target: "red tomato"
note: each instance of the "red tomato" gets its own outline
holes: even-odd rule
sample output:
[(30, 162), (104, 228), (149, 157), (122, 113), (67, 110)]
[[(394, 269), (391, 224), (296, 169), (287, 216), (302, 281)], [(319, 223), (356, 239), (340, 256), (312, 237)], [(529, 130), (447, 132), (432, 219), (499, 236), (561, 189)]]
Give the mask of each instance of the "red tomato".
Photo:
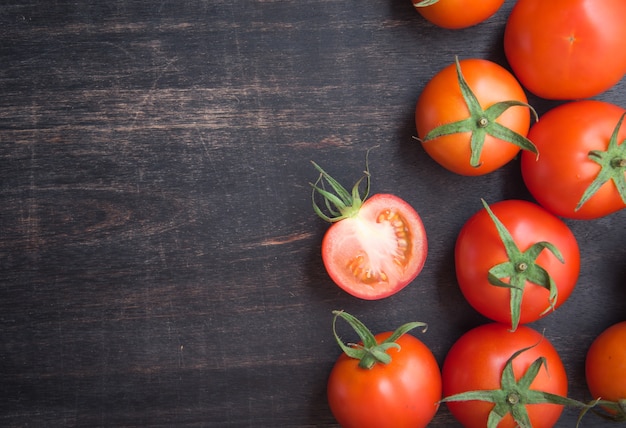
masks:
[[(506, 250), (497, 228), (493, 220), (485, 209), (480, 210), (469, 219), (462, 228), (456, 241), (455, 252), (456, 274), (461, 291), (472, 307), (488, 318), (516, 327), (516, 323), (512, 316), (511, 300), (515, 292), (510, 288), (493, 285), (489, 280), (489, 273), (492, 268), (505, 262), (510, 262), (504, 272), (512, 273), (523, 290), (520, 294), (521, 300), (519, 319), (520, 324), (532, 322), (548, 314), (551, 307), (551, 297), (545, 272), (553, 279), (557, 295), (552, 308), (557, 308), (569, 298), (575, 286), (580, 271), (580, 256), (579, 249), (575, 236), (565, 223), (534, 203), (518, 200), (506, 200), (490, 205), (491, 211), (508, 231), (517, 249), (524, 254), (511, 257)], [(536, 243), (550, 242), (558, 250), (563, 261), (559, 260), (556, 254), (548, 248), (542, 248), (538, 254), (531, 254)], [(502, 281), (509, 284), (514, 282), (510, 276), (503, 275)], [(532, 279), (544, 280), (544, 287), (533, 283)], [(519, 268), (520, 263), (524, 263), (525, 271)]]
[(366, 200), (369, 189), (369, 172), (366, 176), (368, 181), (367, 191), (365, 197), (358, 195), (358, 182), (350, 193), (318, 166), (314, 165), (321, 174), (320, 179), (326, 180), (336, 193), (334, 197), (322, 188), (314, 184), (314, 189), (324, 197), (327, 205), (335, 205), (332, 218), (325, 215), (314, 201), (314, 208), (319, 216), (333, 223), (326, 233), (322, 242), (322, 256), (325, 267), (332, 280), (341, 288), (354, 296), (368, 300), (380, 299), (398, 292), (416, 278), (423, 268), (427, 253), (427, 238), (423, 223), (417, 212), (405, 200), (390, 194), (377, 194)]
[[(456, 64), (452, 64), (439, 72), (427, 83), (417, 102), (415, 113), (416, 128), (424, 149), (433, 159), (447, 169), (459, 174), (471, 176), (481, 175), (494, 171), (510, 161), (520, 152), (520, 146), (504, 140), (502, 127), (516, 133), (515, 139), (530, 144), (525, 138), (530, 125), (530, 113), (524, 91), (512, 74), (498, 64), (482, 59), (467, 59), (459, 62), (461, 72), (479, 105), (474, 107), (483, 110), (478, 114), (472, 114), (470, 108), (461, 90)], [(470, 119), (469, 126), (474, 127), (474, 131), (457, 132), (428, 139), (428, 134), (441, 126)], [(487, 117), (486, 110), (498, 103), (511, 100), (525, 105), (512, 106), (494, 118), (489, 119), (485, 126), (478, 123)], [(472, 165), (472, 134), (483, 145), (478, 148), (479, 157), (475, 165)], [(491, 133), (499, 135), (494, 137)]]
[(588, 387), (594, 399), (602, 398), (600, 399), (615, 402), (622, 400), (626, 400), (626, 320), (613, 325), (601, 333), (594, 341), (587, 352), (586, 361), (586, 378)]
[[(545, 358), (545, 364), (530, 385), (531, 390), (542, 391), (565, 397), (567, 393), (567, 379), (565, 369), (557, 352), (550, 342), (538, 332), (526, 326), (521, 326), (514, 332), (510, 332), (505, 324), (489, 323), (475, 328), (466, 333), (452, 346), (445, 359), (442, 370), (443, 392), (444, 397), (469, 391), (484, 390), (501, 390), (501, 381), (505, 364), (515, 352), (533, 346), (515, 357), (512, 364), (514, 376), (517, 381), (523, 376), (534, 361), (541, 357)], [(466, 428), (486, 428), (489, 414), (494, 407), (494, 402), (472, 400), (445, 402), (451, 413)], [(552, 427), (560, 417), (564, 406), (555, 404), (525, 404), (533, 428), (543, 428)], [(498, 423), (498, 428), (518, 427), (509, 413)], [(521, 396), (510, 390), (506, 390), (506, 398), (513, 401)]]
[(425, 19), (438, 26), (449, 29), (458, 29), (470, 27), (486, 20), (498, 11), (504, 2), (504, 0), (435, 0), (414, 0), (413, 4), (415, 8)]
[[(435, 358), (429, 348), (413, 336), (406, 334), (395, 341), (400, 346), (400, 350), (392, 348), (388, 352), (392, 359), (388, 365), (377, 364), (370, 369), (359, 368), (359, 361), (344, 354), (339, 357), (332, 370), (328, 381), (327, 394), (332, 413), (343, 428), (415, 428), (426, 427), (437, 412), (441, 395), (441, 377), (440, 370)], [(374, 336), (379, 343), (391, 335), (391, 331)]]
[(626, 51), (623, 44), (626, 39), (626, 0), (519, 0), (513, 8), (506, 25), (504, 39), (505, 54), (516, 76), (528, 90), (541, 97), (549, 99), (576, 99), (592, 97), (610, 88), (620, 80), (626, 71)]
[[(567, 103), (549, 110), (530, 130), (529, 137), (536, 145), (540, 153), (540, 157), (522, 155), (521, 163), (523, 179), (528, 189), (539, 204), (558, 216), (577, 219), (592, 219), (602, 217), (626, 207), (624, 200), (626, 194), (621, 196), (615, 181), (621, 181), (626, 189), (626, 144), (621, 143), (626, 137), (626, 125), (620, 127), (615, 146), (610, 148), (609, 143), (621, 117), (626, 111), (620, 107), (604, 102), (588, 100)], [(577, 209), (578, 205), (586, 191), (602, 171), (615, 175), (615, 180), (608, 180), (585, 202)], [(610, 158), (607, 167), (602, 167), (598, 162), (598, 157), (589, 154), (605, 152), (605, 158)]]

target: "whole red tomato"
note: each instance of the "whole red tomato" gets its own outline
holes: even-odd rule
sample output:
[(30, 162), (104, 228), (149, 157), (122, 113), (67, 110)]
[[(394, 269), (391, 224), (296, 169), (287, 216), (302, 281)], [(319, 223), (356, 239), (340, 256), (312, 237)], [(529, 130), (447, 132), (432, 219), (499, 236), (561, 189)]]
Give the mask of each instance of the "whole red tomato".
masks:
[(327, 208), (334, 203), (331, 216), (325, 215), (314, 201), (314, 208), (317, 214), (332, 224), (324, 236), (322, 243), (322, 258), (328, 274), (339, 287), (354, 296), (368, 300), (380, 299), (398, 292), (416, 278), (424, 266), (427, 253), (427, 238), (423, 223), (417, 212), (406, 202), (397, 196), (389, 194), (377, 194), (366, 200), (369, 189), (369, 173), (367, 173), (367, 189), (363, 198), (359, 192), (359, 182), (350, 193), (318, 166), (314, 164), (321, 174), (320, 179), (325, 179), (335, 193), (334, 194), (315, 184), (314, 191), (321, 194), (325, 200)]
[[(568, 384), (565, 369), (557, 352), (550, 342), (538, 332), (526, 326), (521, 326), (514, 332), (510, 332), (507, 326), (499, 323), (491, 323), (474, 328), (463, 335), (452, 347), (445, 358), (442, 370), (443, 392), (445, 402), (453, 416), (466, 428), (484, 428), (491, 413), (497, 405), (499, 413), (505, 413), (497, 427), (502, 428), (516, 428), (518, 424), (511, 415), (512, 410), (526, 414), (533, 428), (551, 428), (561, 416), (563, 405), (549, 403), (537, 404), (536, 390), (563, 397), (567, 395)], [(491, 401), (474, 399), (457, 401), (451, 401), (450, 397), (456, 394), (466, 393), (472, 391), (478, 391), (484, 396), (499, 397)], [(537, 374), (529, 385), (523, 385), (520, 379), (530, 372), (533, 365), (535, 369), (539, 366)], [(567, 399), (553, 398), (556, 403), (568, 403)]]
[[(372, 336), (369, 330), (365, 330), (360, 346), (370, 350), (376, 347), (390, 359), (386, 362), (372, 361), (370, 368), (363, 358), (371, 357), (364, 351), (359, 358), (359, 352), (362, 348), (343, 345), (335, 332), (335, 337), (345, 351), (337, 360), (328, 379), (327, 394), (331, 411), (339, 423), (344, 428), (417, 428), (426, 427), (438, 410), (441, 393), (441, 376), (439, 367), (434, 356), (428, 347), (413, 336), (399, 332), (408, 330), (411, 326), (406, 324), (394, 332), (382, 333)], [(350, 320), (354, 317), (336, 310), (335, 315)], [(365, 327), (356, 320), (362, 333)], [(390, 340), (398, 346), (388, 346)]]
[(548, 111), (530, 130), (529, 137), (536, 145), (540, 153), (539, 157), (523, 154), (521, 162), (523, 179), (528, 189), (538, 203), (557, 216), (578, 219), (593, 219), (605, 216), (626, 207), (626, 146), (623, 142), (626, 138), (626, 126), (621, 126), (620, 121), (626, 110), (618, 106), (605, 102), (590, 100), (584, 100), (563, 104)]
[(576, 238), (565, 223), (536, 204), (520, 200), (506, 200), (487, 206), (472, 216), (462, 228), (457, 238), (455, 249), (455, 261), (457, 278), (461, 291), (471, 306), (488, 318), (507, 324), (514, 329), (519, 325), (535, 321), (561, 305), (569, 298), (576, 284), (580, 269), (580, 253)]
[(515, 74), (524, 87), (538, 96), (549, 99), (576, 99), (592, 97), (610, 88), (620, 80), (626, 71), (626, 50), (623, 45), (626, 38), (626, 0), (518, 0), (513, 8), (506, 25), (504, 39), (505, 54)]
[(416, 10), (427, 20), (440, 27), (450, 29), (458, 29), (470, 27), (486, 20), (498, 11), (504, 2), (504, 0), (414, 0), (413, 4)]
[(612, 404), (604, 407), (619, 420), (626, 421), (626, 320), (613, 325), (602, 332), (594, 341), (588, 350), (586, 358), (586, 376), (587, 384), (593, 398), (612, 402)]
[(486, 174), (499, 168), (514, 158), (522, 148), (535, 152), (532, 142), (525, 138), (530, 125), (530, 107), (523, 89), (511, 73), (496, 63), (482, 59), (466, 59), (444, 68), (427, 83), (418, 100), (415, 111), (415, 119), (418, 135), (425, 151), (437, 162), (450, 171), (463, 175), (474, 176)]

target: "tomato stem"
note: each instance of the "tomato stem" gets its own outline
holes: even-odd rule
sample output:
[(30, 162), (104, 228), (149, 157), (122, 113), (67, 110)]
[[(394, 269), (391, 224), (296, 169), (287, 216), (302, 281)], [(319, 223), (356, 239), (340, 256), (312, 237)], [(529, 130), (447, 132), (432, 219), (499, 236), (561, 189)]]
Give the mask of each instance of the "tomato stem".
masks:
[(626, 159), (624, 158), (614, 158), (616, 159), (612, 159), (611, 164), (612, 167), (615, 168), (625, 168), (626, 166)]
[(523, 262), (516, 264), (516, 271), (519, 272), (523, 272), (527, 270), (528, 268), (528, 264), (524, 262)]
[[(312, 187), (312, 202), (315, 213), (322, 219), (331, 223), (337, 222), (347, 218), (355, 216), (359, 211), (363, 203), (369, 194), (370, 188), (369, 157), (370, 148), (366, 154), (366, 167), (363, 175), (354, 185), (350, 192), (325, 171), (316, 163), (312, 161), (311, 162), (320, 174), (316, 182), (310, 184)], [(325, 214), (317, 203), (315, 199), (316, 194), (322, 195), (325, 208), (329, 214)], [(365, 190), (361, 195), (360, 187), (364, 179), (366, 181)], [(325, 183), (329, 185), (331, 189), (326, 191)]]
[(618, 135), (626, 113), (623, 113), (619, 120), (611, 135), (606, 151), (596, 150), (588, 152), (588, 158), (592, 161), (600, 165), (600, 170), (597, 175), (591, 183), (585, 190), (582, 196), (574, 210), (577, 211), (607, 182), (612, 180), (624, 204), (626, 205), (626, 144), (623, 140), (621, 144), (618, 144)]
[(507, 396), (507, 401), (510, 405), (514, 405), (518, 404), (520, 400), (520, 396), (516, 393), (509, 393)]
[[(493, 212), (485, 201), (481, 199), (483, 205), (494, 224), (507, 254), (508, 261), (501, 263), (490, 268), (487, 279), (491, 285), (509, 288), (510, 292), (510, 303), (512, 331), (516, 330), (521, 316), (521, 306), (524, 289), (528, 281), (549, 290), (549, 296), (545, 312), (553, 310), (557, 302), (558, 290), (553, 278), (543, 267), (535, 262), (543, 250), (548, 250), (562, 263), (566, 263), (558, 248), (549, 242), (544, 241), (535, 243), (525, 251), (521, 251), (516, 244), (511, 234)], [(508, 278), (508, 282), (503, 281)]]
[(580, 423), (584, 415), (591, 409), (598, 417), (615, 422), (626, 422), (626, 399), (621, 399), (616, 402), (606, 400), (598, 399), (593, 401), (588, 405), (581, 409), (578, 419), (577, 428)]
[[(372, 368), (379, 363), (388, 365), (391, 361), (391, 357), (387, 352), (389, 349), (394, 348), (400, 351), (400, 345), (396, 343), (396, 340), (409, 331), (416, 328), (421, 327), (424, 333), (427, 328), (427, 324), (420, 322), (412, 322), (404, 324), (396, 329), (387, 339), (380, 343), (378, 343), (374, 335), (360, 320), (344, 311), (336, 310), (332, 312), (334, 315), (332, 327), (335, 339), (341, 348), (348, 357), (360, 360), (359, 367), (368, 370)], [(336, 330), (336, 321), (338, 317), (344, 319), (353, 329), (361, 339), (361, 344), (345, 344), (339, 337)]]

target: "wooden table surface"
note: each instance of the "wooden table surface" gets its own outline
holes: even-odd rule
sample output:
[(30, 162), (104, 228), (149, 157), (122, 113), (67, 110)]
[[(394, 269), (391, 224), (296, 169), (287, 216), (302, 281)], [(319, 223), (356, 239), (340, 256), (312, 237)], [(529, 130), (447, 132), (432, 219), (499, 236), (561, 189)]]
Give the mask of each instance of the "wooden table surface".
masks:
[[(465, 303), (454, 278), (453, 246), (461, 225), (481, 207), (480, 197), (490, 202), (512, 198), (531, 199), (521, 180), (518, 159), (490, 175), (471, 178), (454, 175), (435, 164), (414, 140), (414, 103), (427, 80), (456, 56), (487, 58), (506, 66), (502, 50), (503, 25), (514, 2), (509, 0), (491, 20), (467, 30), (445, 31), (425, 22), (406, 0), (347, 2), (339, 0), (136, 0), (90, 1), (8, 0), (0, 9), (0, 386), (0, 426), (99, 426), (336, 427), (326, 401), (324, 384), (339, 351), (331, 332), (331, 310), (345, 308), (378, 332), (411, 320), (427, 321), (430, 329), (420, 336), (441, 363), (453, 342), (471, 327), (487, 322)], [(404, 198), (421, 213), (431, 245), (423, 273), (401, 293), (379, 301), (361, 301), (339, 290), (326, 275), (320, 256), (320, 241), (328, 226), (312, 212), (310, 184), (318, 176), (309, 162), (313, 159), (346, 184), (352, 183), (363, 170), (366, 150), (378, 144), (370, 156), (373, 192), (392, 192)], [(567, 221), (582, 246), (582, 272), (574, 295), (558, 311), (531, 325), (547, 336), (562, 355), (570, 380), (570, 397), (588, 399), (584, 376), (584, 355), (593, 338), (612, 323), (625, 319), (626, 210), (595, 221)], [(626, 106), (625, 80), (597, 98)], [(430, 426), (458, 426), (444, 405)], [(578, 412), (566, 409), (558, 426), (572, 428)], [(540, 114), (557, 103), (529, 97)], [(611, 426), (591, 417), (583, 426)]]

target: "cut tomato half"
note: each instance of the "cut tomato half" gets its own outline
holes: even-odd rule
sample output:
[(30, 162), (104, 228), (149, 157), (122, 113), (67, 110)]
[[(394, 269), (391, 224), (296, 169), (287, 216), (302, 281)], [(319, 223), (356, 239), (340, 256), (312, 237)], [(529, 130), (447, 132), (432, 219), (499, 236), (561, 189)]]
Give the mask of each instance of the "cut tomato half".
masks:
[(427, 240), (422, 220), (417, 213), (407, 202), (396, 196), (389, 194), (377, 194), (366, 200), (354, 216), (345, 218), (331, 226), (325, 235), (322, 245), (322, 253), (324, 264), (329, 275), (338, 286), (354, 296), (368, 300), (384, 298), (398, 292), (416, 278), (424, 266), (427, 252)]

